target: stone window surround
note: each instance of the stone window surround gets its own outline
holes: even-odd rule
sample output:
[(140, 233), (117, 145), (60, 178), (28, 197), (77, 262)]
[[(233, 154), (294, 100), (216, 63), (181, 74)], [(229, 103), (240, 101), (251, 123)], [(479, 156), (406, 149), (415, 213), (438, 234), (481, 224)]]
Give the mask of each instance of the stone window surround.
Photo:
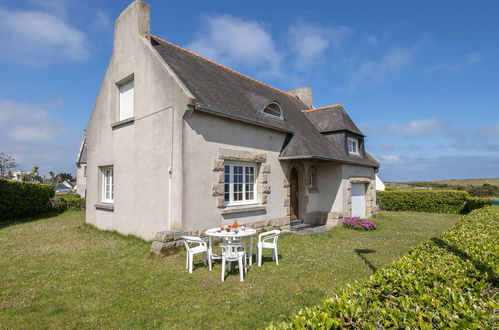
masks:
[[(212, 196), (216, 198), (216, 204), (218, 209), (225, 209), (224, 202), (224, 165), (225, 161), (232, 162), (241, 162), (256, 163), (258, 168), (257, 183), (258, 204), (266, 206), (268, 197), (271, 191), (271, 188), (268, 182), (268, 176), (271, 172), (270, 164), (266, 163), (267, 157), (266, 153), (232, 149), (219, 148), (218, 158), (212, 160), (212, 169), (217, 175), (216, 183), (213, 184), (212, 189)], [(240, 206), (226, 207), (229, 208), (235, 208)]]

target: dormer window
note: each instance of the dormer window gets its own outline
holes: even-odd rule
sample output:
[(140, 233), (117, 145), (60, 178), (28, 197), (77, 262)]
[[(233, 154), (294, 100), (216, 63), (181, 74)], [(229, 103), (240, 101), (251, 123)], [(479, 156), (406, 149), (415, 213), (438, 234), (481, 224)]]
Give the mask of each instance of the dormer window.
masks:
[(351, 154), (359, 154), (358, 145), (359, 145), (358, 140), (358, 139), (348, 137), (347, 143), (348, 145), (348, 152)]
[(282, 119), (282, 112), (280, 107), (278, 103), (273, 102), (271, 103), (270, 103), (264, 107), (263, 112), (264, 113), (268, 115), (276, 117)]

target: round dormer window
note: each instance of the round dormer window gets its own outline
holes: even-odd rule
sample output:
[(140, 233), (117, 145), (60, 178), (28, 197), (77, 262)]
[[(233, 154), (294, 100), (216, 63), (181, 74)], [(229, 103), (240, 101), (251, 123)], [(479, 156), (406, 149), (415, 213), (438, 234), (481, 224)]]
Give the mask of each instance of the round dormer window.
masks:
[(264, 113), (275, 117), (282, 118), (282, 112), (280, 107), (278, 103), (273, 102), (271, 103), (270, 103), (264, 107), (263, 112)]

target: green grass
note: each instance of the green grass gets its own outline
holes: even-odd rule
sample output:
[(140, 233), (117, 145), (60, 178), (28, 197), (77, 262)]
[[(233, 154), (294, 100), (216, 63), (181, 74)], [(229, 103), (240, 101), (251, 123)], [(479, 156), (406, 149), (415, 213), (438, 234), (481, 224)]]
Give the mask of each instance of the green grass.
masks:
[(400, 212), (384, 212), (377, 216), (378, 229), (370, 232), (341, 227), (320, 234), (305, 236), (283, 234), (279, 241), (281, 259), (279, 266), (267, 261), (262, 268), (252, 266), (243, 283), (239, 283), (237, 273), (230, 274), (224, 283), (220, 283), (220, 264), (216, 264), (213, 273), (203, 266), (200, 258), (196, 259), (197, 267), (192, 275), (185, 271), (185, 252), (180, 248), (176, 254), (159, 258), (149, 253), (150, 242), (101, 231), (84, 224), (84, 214), (75, 210), (34, 221), (6, 226), (0, 229), (0, 327), (13, 328), (129, 328), (165, 327), (170, 328), (248, 328), (263, 327), (281, 315), (289, 315), (303, 307), (317, 304), (334, 293), (336, 289), (346, 284), (369, 277), (375, 269), (386, 266), (423, 240), (436, 236), (453, 225), (458, 219), (457, 215)]

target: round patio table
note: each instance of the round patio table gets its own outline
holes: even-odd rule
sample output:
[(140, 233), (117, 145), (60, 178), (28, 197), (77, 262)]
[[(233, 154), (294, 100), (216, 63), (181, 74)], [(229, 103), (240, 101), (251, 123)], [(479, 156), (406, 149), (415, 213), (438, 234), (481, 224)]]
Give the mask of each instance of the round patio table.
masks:
[(252, 265), (252, 254), (253, 240), (253, 236), (256, 235), (256, 230), (251, 228), (245, 228), (245, 230), (238, 230), (237, 234), (232, 228), (230, 232), (224, 231), (226, 230), (221, 231), (220, 227), (217, 228), (210, 229), (205, 232), (205, 235), (209, 237), (209, 244), (208, 248), (209, 252), (209, 256), (213, 259), (221, 259), (221, 256), (213, 254), (212, 251), (213, 237), (223, 238), (229, 241), (240, 238), (249, 237), (250, 247), (248, 256), (249, 258), (249, 265)]

